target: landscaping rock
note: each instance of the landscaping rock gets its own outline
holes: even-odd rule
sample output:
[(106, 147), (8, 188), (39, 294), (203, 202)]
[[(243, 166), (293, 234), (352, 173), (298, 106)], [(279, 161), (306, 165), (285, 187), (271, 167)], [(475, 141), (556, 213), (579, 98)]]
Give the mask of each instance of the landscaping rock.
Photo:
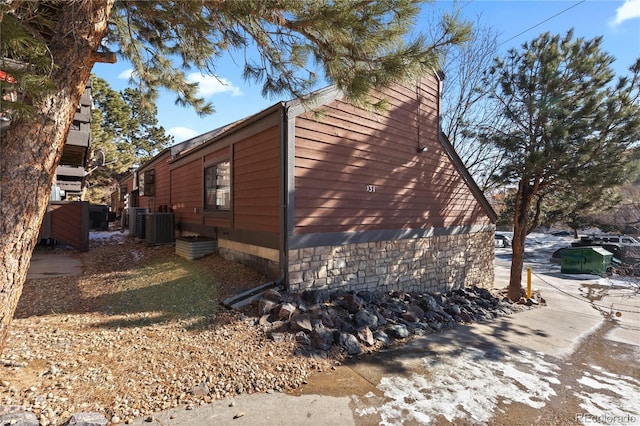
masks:
[[(341, 346), (349, 356), (358, 354), (365, 350), (375, 350), (376, 344), (386, 346), (391, 345), (394, 339), (405, 339), (412, 335), (421, 336), (449, 329), (455, 326), (507, 314), (519, 309), (527, 309), (526, 305), (518, 305), (494, 296), (487, 290), (474, 287), (466, 289), (458, 289), (446, 294), (395, 292), (386, 293), (361, 291), (356, 293), (339, 290), (331, 293), (324, 290), (306, 291), (300, 294), (280, 293), (281, 299), (273, 300), (277, 292), (271, 292), (268, 299), (258, 302), (259, 323), (275, 341), (296, 341), (308, 351), (328, 351), (335, 345)], [(269, 312), (263, 312), (266, 306), (273, 306)], [(277, 317), (281, 321), (272, 321)]]
[(378, 315), (375, 314), (366, 309), (361, 309), (356, 313), (354, 317), (355, 325), (358, 327), (367, 327), (374, 330), (378, 327), (379, 320)]
[(350, 293), (345, 295), (342, 301), (345, 308), (349, 313), (354, 314), (360, 310), (364, 306), (364, 301), (358, 296), (354, 294)]
[(312, 346), (312, 342), (308, 335), (303, 331), (298, 331), (295, 336), (297, 342), (304, 346)]
[(313, 329), (311, 322), (311, 318), (309, 314), (294, 314), (291, 319), (290, 324), (292, 331), (300, 331), (311, 332)]
[(278, 318), (285, 321), (290, 320), (292, 316), (295, 312), (296, 308), (293, 304), (289, 303), (285, 303), (280, 306), (280, 308), (278, 314)]
[(1, 414), (3, 411), (3, 407), (0, 406), (0, 425), (5, 426), (5, 425), (18, 426), (39, 426), (40, 424), (38, 419), (34, 413), (26, 411), (20, 411), (16, 410), (12, 412), (5, 414)]
[(319, 304), (328, 302), (330, 299), (330, 294), (328, 290), (308, 290), (303, 292), (303, 299), (312, 304)]
[(373, 346), (375, 342), (375, 340), (372, 331), (367, 326), (363, 326), (363, 327), (358, 328), (357, 333), (358, 331), (358, 336), (359, 340), (369, 346)]
[(398, 339), (409, 337), (410, 333), (406, 325), (402, 324), (395, 324), (397, 325), (392, 325), (387, 328), (387, 333), (392, 337)]
[(339, 337), (340, 343), (346, 350), (349, 355), (355, 355), (361, 353), (362, 351), (360, 344), (357, 339), (354, 335), (349, 333), (341, 332)]
[(334, 330), (326, 328), (322, 329), (318, 329), (313, 331), (312, 336), (314, 346), (319, 349), (324, 351), (329, 350), (334, 343)]
[(392, 343), (392, 341), (388, 335), (383, 331), (377, 330), (379, 331), (374, 332), (374, 336), (375, 340), (380, 341), (386, 348), (386, 346), (390, 346)]
[(109, 423), (103, 414), (95, 412), (86, 412), (84, 413), (79, 413), (75, 414), (71, 417), (67, 423), (68, 426), (105, 426)]
[(267, 299), (263, 298), (259, 300), (259, 314), (262, 315), (269, 314), (274, 307), (276, 306), (277, 302)]
[(263, 294), (261, 299), (268, 300), (275, 303), (279, 303), (282, 299), (282, 294), (276, 290), (274, 289), (267, 289)]

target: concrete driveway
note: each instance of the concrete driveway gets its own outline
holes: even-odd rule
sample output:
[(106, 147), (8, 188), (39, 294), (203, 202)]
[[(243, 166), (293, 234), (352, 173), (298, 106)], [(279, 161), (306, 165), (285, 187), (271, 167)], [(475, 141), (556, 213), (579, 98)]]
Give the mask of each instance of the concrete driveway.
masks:
[[(535, 251), (527, 257), (534, 272), (533, 287), (540, 290), (548, 306), (483, 323), (461, 327), (415, 340), (403, 347), (385, 351), (339, 367), (333, 371), (312, 376), (297, 396), (279, 394), (243, 395), (231, 402), (220, 401), (192, 410), (171, 410), (146, 419), (139, 419), (133, 424), (192, 425), (274, 425), (278, 424), (335, 425), (491, 424), (496, 425), (535, 424), (541, 425), (602, 424), (640, 424), (640, 295), (637, 287), (616, 285), (596, 277), (567, 276), (560, 274), (559, 266), (548, 262), (549, 253)], [(510, 260), (508, 249), (498, 249), (496, 264), (496, 287), (505, 287), (508, 281)]]

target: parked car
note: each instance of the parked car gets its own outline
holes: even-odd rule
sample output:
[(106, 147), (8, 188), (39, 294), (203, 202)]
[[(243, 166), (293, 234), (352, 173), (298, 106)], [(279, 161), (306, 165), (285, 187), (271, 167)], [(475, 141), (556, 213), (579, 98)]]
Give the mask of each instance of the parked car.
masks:
[(556, 236), (572, 236), (575, 234), (571, 231), (566, 230), (562, 230), (560, 231), (552, 232), (551, 235)]
[(510, 237), (503, 234), (495, 234), (495, 246), (498, 247), (511, 247), (512, 245), (512, 240)]
[(628, 235), (595, 235), (586, 237), (593, 241), (599, 243), (607, 243), (628, 244), (633, 245), (640, 244), (640, 241), (633, 237)]

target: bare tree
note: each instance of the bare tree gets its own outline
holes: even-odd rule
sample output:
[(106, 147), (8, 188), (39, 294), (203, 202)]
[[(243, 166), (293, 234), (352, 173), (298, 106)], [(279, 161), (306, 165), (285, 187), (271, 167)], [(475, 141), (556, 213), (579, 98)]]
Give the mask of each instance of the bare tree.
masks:
[[(491, 67), (498, 50), (498, 32), (492, 28), (483, 25), (481, 16), (478, 16), (468, 40), (463, 44), (447, 46), (443, 53), (440, 66), (445, 78), (443, 82), (441, 112), (441, 127), (481, 189), (485, 191), (495, 186), (492, 176), (497, 172), (505, 154), (491, 145), (482, 143), (474, 136), (479, 128), (490, 126), (502, 119), (494, 103), (488, 102), (488, 93), (482, 82), (483, 76)], [(433, 25), (428, 25), (432, 28), (438, 28)], [(452, 14), (459, 13), (454, 10)]]

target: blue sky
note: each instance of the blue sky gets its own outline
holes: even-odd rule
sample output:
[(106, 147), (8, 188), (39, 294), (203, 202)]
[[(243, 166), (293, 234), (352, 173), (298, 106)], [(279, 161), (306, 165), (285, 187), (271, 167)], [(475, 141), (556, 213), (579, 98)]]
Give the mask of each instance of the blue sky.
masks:
[[(535, 38), (545, 31), (562, 34), (574, 27), (575, 35), (590, 38), (603, 35), (603, 49), (617, 58), (614, 66), (618, 74), (623, 74), (640, 54), (640, 0), (574, 0), (570, 1), (548, 0), (527, 1), (521, 0), (476, 0), (462, 3), (462, 17), (473, 22), (479, 17), (482, 25), (492, 27), (499, 35), (500, 48), (502, 52)], [(260, 95), (261, 86), (242, 80), (242, 64), (225, 55), (217, 67), (218, 79), (194, 73), (189, 75), (191, 80), (200, 82), (200, 94), (213, 103), (216, 113), (205, 117), (198, 117), (192, 109), (174, 105), (175, 96), (164, 92), (157, 103), (159, 124), (179, 142), (188, 139), (262, 110), (283, 99), (264, 98)], [(98, 76), (107, 80), (113, 89), (120, 91), (127, 87), (131, 66), (121, 61), (115, 64), (96, 64), (93, 71)], [(425, 7), (417, 29), (426, 24), (433, 8), (449, 11), (454, 3), (450, 1), (438, 1)], [(236, 54), (237, 58), (242, 58), (242, 54)]]

